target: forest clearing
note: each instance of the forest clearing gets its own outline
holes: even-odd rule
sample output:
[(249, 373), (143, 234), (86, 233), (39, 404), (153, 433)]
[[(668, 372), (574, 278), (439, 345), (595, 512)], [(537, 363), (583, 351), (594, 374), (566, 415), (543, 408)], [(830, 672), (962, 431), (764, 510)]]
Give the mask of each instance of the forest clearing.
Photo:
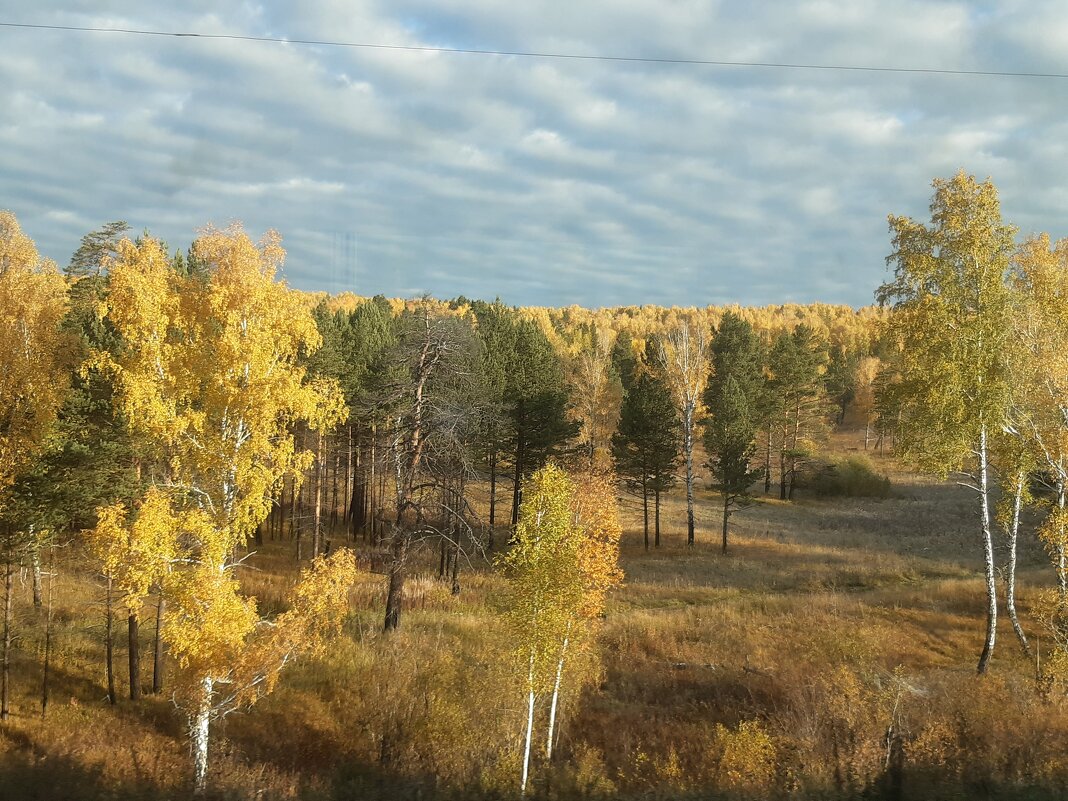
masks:
[[(764, 498), (738, 515), (730, 554), (719, 553), (715, 530), (701, 526), (695, 549), (685, 546), (685, 505), (677, 491), (666, 500), (664, 544), (650, 553), (642, 545), (640, 510), (632, 497), (624, 497), (623, 584), (611, 597), (600, 641), (604, 663), (562, 729), (557, 764), (538, 780), (546, 797), (699, 798), (830, 797), (1059, 798), (1066, 789), (1061, 753), (1068, 726), (1064, 699), (1036, 694), (1035, 662), (1022, 654), (1006, 621), (992, 676), (977, 678), (971, 663), (982, 640), (975, 621), (982, 613), (982, 564), (976, 552), (969, 490), (904, 471), (889, 458), (874, 456), (875, 464), (893, 479), (888, 498)], [(226, 798), (444, 798), (508, 796), (523, 700), (509, 685), (495, 599), (502, 581), (482, 558), (463, 567), (461, 593), (453, 597), (429, 553), (406, 587), (405, 627), (387, 638), (379, 631), (385, 578), (366, 574), (351, 595), (353, 614), (325, 657), (295, 666), (278, 689), (247, 714), (228, 717), (221, 729), (215, 791)], [(16, 616), (28, 630), (14, 663), (16, 710), (4, 728), (3, 785), (23, 798), (181, 798), (188, 756), (181, 728), (165, 695), (107, 705), (101, 668), (99, 581), (77, 549), (63, 549), (58, 554), (54, 698), (45, 721), (37, 714), (40, 668), (29, 582), (24, 572), (16, 596)], [(291, 541), (266, 541), (240, 576), (267, 608), (278, 605), (295, 579)], [(1033, 589), (1049, 585), (1051, 569), (1042, 548), (1029, 538), (1021, 553), (1022, 615), (1026, 626)], [(698, 520), (716, 520), (716, 493), (698, 494)], [(835, 447), (848, 454), (863, 441), (857, 431), (835, 436)], [(900, 774), (893, 773), (888, 735), (905, 743)], [(385, 732), (394, 738), (389, 766), (380, 764)], [(144, 627), (142, 649), (151, 652), (151, 626)]]

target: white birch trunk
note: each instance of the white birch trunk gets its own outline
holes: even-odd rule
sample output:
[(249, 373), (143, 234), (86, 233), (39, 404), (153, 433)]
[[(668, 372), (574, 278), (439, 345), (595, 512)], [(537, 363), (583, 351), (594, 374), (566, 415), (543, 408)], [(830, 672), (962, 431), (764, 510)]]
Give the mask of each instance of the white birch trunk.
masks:
[(1015, 577), (1017, 557), (1017, 548), (1018, 534), (1023, 494), (1027, 477), (1025, 471), (1020, 471), (1016, 477), (1016, 483), (1013, 507), (1013, 511), (1008, 534), (1009, 545), (1006, 575), (1006, 608), (1015, 633), (1025, 653), (1030, 657), (1031, 651), (1025, 634), (1019, 621), (1015, 606)]
[[(32, 572), (32, 596), (35, 609), (40, 609), (43, 603), (42, 584), (42, 572), (40, 556), (40, 545), (34, 536), (31, 541), (30, 552)], [(31, 538), (34, 532), (34, 528), (31, 523), (30, 530)]]
[(533, 727), (536, 696), (533, 686), (534, 680), (533, 664), (534, 659), (532, 654), (528, 676), (528, 702), (527, 723), (525, 736), (521, 783), (521, 795), (525, 796), (528, 780)]
[(191, 726), (194, 763), (194, 790), (196, 795), (200, 796), (205, 792), (207, 780), (210, 714), (213, 694), (213, 679), (205, 678), (201, 681), (202, 693), (196, 714)]
[(995, 646), (997, 615), (997, 602), (995, 568), (989, 501), (988, 460), (987, 431), (984, 423), (980, 430), (979, 465), (979, 494), (980, 500), (987, 597), (987, 622), (984, 646), (977, 668), (979, 674), (985, 674)]
[[(551, 699), (546, 750), (546, 760), (551, 761), (554, 744), (555, 723), (563, 669), (569, 642), (569, 633), (564, 638), (557, 666), (553, 690)], [(570, 622), (567, 629), (570, 630)]]

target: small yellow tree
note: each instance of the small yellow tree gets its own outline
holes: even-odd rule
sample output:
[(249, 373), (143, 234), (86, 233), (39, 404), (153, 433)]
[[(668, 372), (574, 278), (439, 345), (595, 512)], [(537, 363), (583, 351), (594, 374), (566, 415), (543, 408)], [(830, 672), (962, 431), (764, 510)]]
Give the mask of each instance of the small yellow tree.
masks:
[(251, 702), (270, 689), (282, 665), (299, 652), (315, 650), (343, 610), (356, 563), (346, 551), (312, 564), (289, 612), (271, 624), (259, 619), (254, 598), (242, 596), (235, 574), (237, 552), (268, 514), (274, 493), (287, 473), (297, 480), (312, 457), (295, 449), (292, 426), (303, 421), (315, 428), (333, 425), (345, 416), (340, 390), (333, 382), (308, 383), (300, 358), (321, 344), (314, 322), (299, 295), (274, 278), (284, 254), (277, 234), (270, 232), (257, 247), (236, 225), (226, 230), (207, 229), (194, 243), (191, 257), (196, 270), (176, 271), (158, 240), (123, 241), (110, 265), (110, 292), (103, 310), (125, 343), (116, 357), (96, 353), (92, 363), (112, 376), (123, 413), (140, 439), (152, 446), (162, 468), (132, 521), (121, 506), (101, 510), (101, 524), (92, 538), (95, 549), (119, 578), (128, 605), (134, 609), (151, 583), (161, 582), (172, 601), (171, 618), (164, 636), (182, 672), (175, 700), (189, 714), (197, 792), (207, 784), (209, 721)]
[(564, 675), (576, 652), (590, 643), (595, 621), (602, 615), (606, 592), (623, 578), (618, 566), (618, 543), (621, 530), (611, 481), (606, 476), (582, 476), (578, 484), (561, 468), (552, 463), (535, 472), (526, 482), (519, 520), (510, 551), (500, 560), (510, 579), (507, 619), (527, 701), (527, 713), (522, 755), (521, 792), (525, 794), (529, 777), (532, 741), (539, 698), (549, 695), (546, 759), (551, 757), (558, 705)]
[(593, 642), (598, 623), (604, 613), (607, 592), (622, 581), (623, 574), (619, 564), (619, 543), (622, 532), (615, 492), (615, 479), (612, 474), (583, 474), (576, 479), (576, 490), (572, 499), (572, 529), (570, 535), (576, 541), (574, 546), (581, 587), (578, 606), (567, 610), (563, 636), (558, 645), (555, 675), (550, 703), (545, 759), (551, 759), (562, 680), (575, 652), (588, 649)]
[(551, 463), (532, 474), (525, 483), (517, 527), (509, 551), (501, 560), (510, 580), (507, 615), (518, 668), (522, 674), (527, 703), (527, 711), (521, 771), (521, 792), (525, 795), (528, 779), (537, 700), (551, 689), (558, 659), (559, 644), (566, 639), (573, 610), (578, 608), (582, 600), (581, 576), (578, 566), (576, 538), (572, 537), (571, 505), (574, 497), (574, 484), (562, 469)]

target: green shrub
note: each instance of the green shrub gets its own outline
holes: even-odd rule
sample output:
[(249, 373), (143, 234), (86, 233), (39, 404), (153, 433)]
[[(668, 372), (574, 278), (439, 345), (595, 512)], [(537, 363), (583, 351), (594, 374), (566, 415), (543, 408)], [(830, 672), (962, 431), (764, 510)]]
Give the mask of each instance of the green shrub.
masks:
[(804, 485), (816, 495), (826, 497), (832, 496), (885, 498), (891, 495), (891, 483), (888, 477), (877, 473), (870, 459), (862, 455), (852, 455), (845, 458), (833, 458), (829, 461), (815, 464)]

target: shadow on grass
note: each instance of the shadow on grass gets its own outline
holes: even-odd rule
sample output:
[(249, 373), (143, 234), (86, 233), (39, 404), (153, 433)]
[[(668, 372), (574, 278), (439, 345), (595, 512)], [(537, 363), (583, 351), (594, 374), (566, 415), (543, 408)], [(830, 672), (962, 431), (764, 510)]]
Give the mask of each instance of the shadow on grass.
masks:
[(367, 770), (354, 769), (338, 775), (329, 797), (333, 801), (462, 801), (554, 801), (749, 801), (779, 799), (801, 801), (1060, 801), (1065, 798), (1064, 789), (1037, 785), (1010, 785), (989, 781), (955, 782), (933, 773), (920, 771), (907, 771), (895, 780), (885, 775), (864, 789), (836, 791), (832, 789), (795, 790), (790, 792), (765, 789), (724, 790), (712, 787), (681, 790), (669, 788), (650, 788), (635, 792), (617, 793), (578, 786), (561, 775), (549, 782), (534, 782), (526, 795), (478, 790), (436, 789), (432, 782), (401, 779)]
[(4, 745), (0, 758), (0, 797), (6, 801), (145, 801), (149, 799), (168, 799), (173, 797), (164, 793), (153, 783), (144, 781), (117, 787), (105, 779), (102, 768), (82, 764), (69, 757), (52, 754), (45, 756), (37, 751), (32, 740), (22, 733), (0, 728), (0, 740)]

